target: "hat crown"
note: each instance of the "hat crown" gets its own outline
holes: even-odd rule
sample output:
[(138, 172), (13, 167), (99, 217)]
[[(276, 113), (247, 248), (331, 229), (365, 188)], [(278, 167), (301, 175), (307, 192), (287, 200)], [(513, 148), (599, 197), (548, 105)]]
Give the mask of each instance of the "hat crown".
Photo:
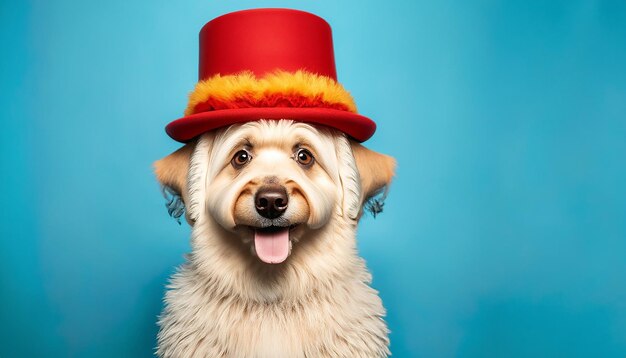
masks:
[(302, 11), (289, 9), (251, 9), (226, 14), (207, 22), (200, 32), (199, 67), (199, 80), (205, 80), (218, 74), (226, 75), (249, 71), (260, 77), (277, 70), (292, 72), (300, 70), (337, 79), (334, 57), (331, 28), (325, 20), (313, 14)]

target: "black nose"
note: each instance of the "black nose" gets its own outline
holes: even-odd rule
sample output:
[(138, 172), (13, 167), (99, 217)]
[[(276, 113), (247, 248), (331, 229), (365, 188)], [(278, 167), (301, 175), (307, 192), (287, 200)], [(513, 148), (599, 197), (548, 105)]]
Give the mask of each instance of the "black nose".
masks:
[(277, 185), (268, 185), (260, 188), (257, 192), (255, 198), (255, 205), (257, 212), (265, 218), (272, 219), (279, 217), (286, 211), (288, 204), (288, 198), (287, 193), (284, 187)]

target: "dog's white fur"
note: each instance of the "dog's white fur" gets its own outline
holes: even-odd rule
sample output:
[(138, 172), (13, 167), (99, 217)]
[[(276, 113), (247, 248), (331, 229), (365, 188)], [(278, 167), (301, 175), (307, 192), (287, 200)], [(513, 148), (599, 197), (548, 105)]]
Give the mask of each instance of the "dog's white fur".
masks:
[[(388, 329), (383, 319), (385, 311), (376, 291), (370, 287), (371, 277), (357, 251), (355, 236), (364, 201), (389, 184), (395, 164), (392, 158), (371, 151), (349, 140), (341, 132), (288, 120), (272, 121), (259, 120), (203, 134), (199, 139), (155, 163), (157, 177), (161, 183), (178, 191), (185, 202), (187, 219), (192, 226), (192, 251), (187, 261), (173, 277), (165, 298), (166, 306), (161, 316), (157, 355), (164, 357), (379, 357), (389, 355)], [(282, 219), (289, 224), (300, 224), (290, 234), (292, 249), (287, 261), (276, 265), (263, 263), (255, 255), (252, 227), (264, 220), (255, 212), (253, 198), (255, 190), (269, 180), (286, 186), (289, 197), (289, 206)], [(304, 168), (293, 159), (294, 149), (303, 146), (312, 151), (316, 161), (312, 167)], [(230, 165), (232, 155), (243, 147), (250, 147), (252, 159), (242, 170)]]

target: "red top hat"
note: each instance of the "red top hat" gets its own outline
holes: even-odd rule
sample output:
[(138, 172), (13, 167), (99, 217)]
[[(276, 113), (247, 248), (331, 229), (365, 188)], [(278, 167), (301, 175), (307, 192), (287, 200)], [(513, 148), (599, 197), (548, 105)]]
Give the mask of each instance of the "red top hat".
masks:
[(199, 82), (189, 97), (189, 103), (184, 117), (169, 123), (166, 128), (168, 135), (179, 142), (186, 142), (207, 131), (231, 124), (262, 119), (290, 119), (327, 126), (340, 130), (360, 142), (367, 140), (373, 135), (377, 125), (371, 120), (356, 113), (356, 107), (350, 94), (337, 82), (332, 40), (331, 28), (322, 18), (306, 12), (288, 9), (254, 9), (230, 13), (216, 18), (206, 24), (200, 32)]

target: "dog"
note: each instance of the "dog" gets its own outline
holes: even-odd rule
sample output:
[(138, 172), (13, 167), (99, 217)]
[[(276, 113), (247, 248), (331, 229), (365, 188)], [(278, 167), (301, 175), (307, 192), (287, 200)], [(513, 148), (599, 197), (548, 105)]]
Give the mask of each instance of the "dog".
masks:
[(393, 158), (370, 150), (335, 129), (287, 119), (250, 121), (206, 132), (173, 153), (155, 163), (155, 173), (159, 183), (181, 198), (187, 222), (192, 226), (192, 250), (186, 261), (171, 278), (159, 324), (157, 355), (163, 357), (381, 357), (389, 355), (389, 332), (384, 320), (385, 310), (376, 290), (370, 287), (371, 277), (362, 258), (358, 256), (356, 241), (357, 224), (368, 204), (376, 212), (382, 208), (378, 196), (385, 196), (394, 174), (395, 162)]

